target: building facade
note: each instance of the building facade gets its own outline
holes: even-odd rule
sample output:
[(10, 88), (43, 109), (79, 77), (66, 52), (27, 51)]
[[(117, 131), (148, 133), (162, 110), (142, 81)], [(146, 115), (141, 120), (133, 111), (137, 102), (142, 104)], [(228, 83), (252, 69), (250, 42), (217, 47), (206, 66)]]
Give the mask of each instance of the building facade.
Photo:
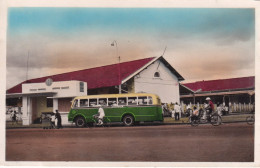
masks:
[(143, 92), (157, 94), (163, 103), (180, 102), (179, 86), (179, 82), (185, 79), (161, 56), (159, 57), (155, 57), (104, 66), (59, 74), (55, 75), (32, 79), (23, 82), (7, 90), (6, 99), (7, 97), (7, 106), (22, 106), (22, 120), (24, 125), (28, 125), (34, 123), (40, 116), (43, 112), (53, 112), (58, 109), (63, 117), (63, 124), (67, 122), (67, 115), (70, 109), (71, 101), (74, 97), (83, 95), (104, 94), (112, 94), (119, 93), (119, 89), (123, 93), (141, 93)]
[(216, 106), (218, 103), (222, 104), (227, 107), (229, 112), (249, 112), (254, 110), (255, 98), (255, 79), (254, 75), (249, 77), (234, 78), (215, 80), (201, 81), (190, 83), (182, 83), (180, 86), (180, 90), (181, 94), (180, 97), (181, 101), (184, 105), (191, 104), (195, 105), (200, 104), (204, 104), (206, 97), (210, 97)]

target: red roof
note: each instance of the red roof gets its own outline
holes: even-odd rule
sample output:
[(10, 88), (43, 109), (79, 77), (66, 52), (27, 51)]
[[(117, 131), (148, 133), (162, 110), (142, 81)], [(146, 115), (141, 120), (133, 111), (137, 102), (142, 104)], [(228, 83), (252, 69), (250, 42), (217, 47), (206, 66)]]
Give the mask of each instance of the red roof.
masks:
[(254, 88), (255, 86), (255, 77), (253, 76), (249, 77), (235, 78), (226, 79), (214, 80), (204, 81), (200, 81), (192, 83), (186, 83), (182, 84), (194, 91), (201, 89), (200, 93), (201, 92), (206, 91), (215, 91), (228, 90), (243, 89), (247, 89)]
[[(147, 58), (128, 62), (124, 62), (119, 64), (114, 64), (110, 65), (87, 69), (76, 71), (65, 73), (49, 76), (38, 78), (28, 80), (21, 83), (7, 90), (7, 93), (21, 93), (22, 91), (22, 84), (27, 83), (38, 83), (45, 82), (47, 78), (51, 78), (54, 82), (57, 81), (62, 81), (77, 80), (87, 82), (88, 88), (89, 89), (93, 89), (98, 88), (115, 86), (120, 84), (121, 81), (136, 71), (155, 58), (153, 57), (149, 58)], [(120, 82), (119, 77), (119, 66), (120, 64), (120, 72), (121, 80)]]

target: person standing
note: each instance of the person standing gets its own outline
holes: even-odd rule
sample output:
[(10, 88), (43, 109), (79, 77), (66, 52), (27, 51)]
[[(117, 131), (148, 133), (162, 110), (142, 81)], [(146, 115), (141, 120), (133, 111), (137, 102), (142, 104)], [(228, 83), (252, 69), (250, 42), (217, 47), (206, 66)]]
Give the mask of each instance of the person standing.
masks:
[(61, 125), (62, 119), (61, 121), (61, 116), (58, 110), (56, 110), (55, 118), (57, 119), (57, 126), (58, 130), (60, 128), (62, 128), (62, 123)]
[(169, 111), (171, 112), (171, 116), (173, 119), (175, 114), (174, 109), (174, 104), (171, 102), (169, 106)]
[(175, 120), (179, 120), (180, 118), (180, 114), (181, 112), (180, 107), (177, 102), (176, 102), (174, 106), (175, 118)]
[(12, 124), (14, 123), (18, 124), (17, 123), (16, 111), (12, 111), (11, 114)]
[(51, 124), (52, 128), (55, 128), (55, 114), (53, 112), (51, 115)]
[(218, 102), (217, 105), (217, 112), (219, 116), (222, 116), (222, 112), (223, 108), (221, 104)]

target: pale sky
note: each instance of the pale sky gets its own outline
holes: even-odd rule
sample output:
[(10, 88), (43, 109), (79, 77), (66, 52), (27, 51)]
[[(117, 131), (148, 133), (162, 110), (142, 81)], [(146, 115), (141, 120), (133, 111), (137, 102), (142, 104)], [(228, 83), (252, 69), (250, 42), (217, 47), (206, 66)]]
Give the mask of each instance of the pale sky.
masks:
[(161, 56), (165, 47), (167, 47), (164, 57), (185, 79), (184, 83), (205, 80), (219, 79), (250, 76), (255, 75), (255, 13), (254, 9), (246, 8), (229, 9), (211, 8), (206, 9), (194, 8), (43, 8), (35, 7), (33, 8), (8, 8), (7, 56), (7, 88), (14, 86), (25, 80), (26, 80), (27, 58), (29, 51), (29, 64), (28, 79), (35, 78), (49, 75), (117, 63), (116, 48), (111, 46), (112, 41), (116, 39), (118, 46), (118, 52), (121, 57), (122, 62), (150, 57)]

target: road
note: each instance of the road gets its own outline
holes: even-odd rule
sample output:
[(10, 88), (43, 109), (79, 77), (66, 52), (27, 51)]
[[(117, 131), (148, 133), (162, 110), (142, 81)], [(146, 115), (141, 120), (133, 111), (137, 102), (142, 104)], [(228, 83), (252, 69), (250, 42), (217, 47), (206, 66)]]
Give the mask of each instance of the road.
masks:
[(216, 127), (209, 125), (201, 125), (197, 127), (192, 127), (189, 125), (168, 125), (125, 127), (78, 128), (68, 128), (51, 130), (35, 129), (6, 129), (6, 161), (133, 161), (176, 162), (230, 162), (254, 162), (254, 126), (250, 126), (245, 123), (236, 123), (234, 124), (226, 124)]

